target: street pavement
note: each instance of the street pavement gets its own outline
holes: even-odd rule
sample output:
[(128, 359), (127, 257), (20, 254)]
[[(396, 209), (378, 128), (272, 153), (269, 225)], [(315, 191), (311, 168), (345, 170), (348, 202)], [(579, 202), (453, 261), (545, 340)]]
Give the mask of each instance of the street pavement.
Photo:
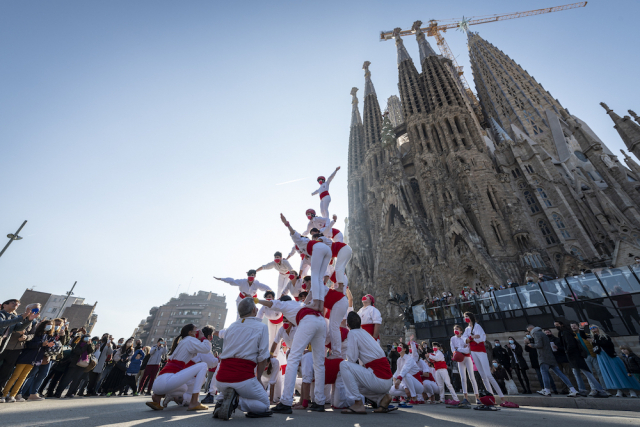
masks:
[(230, 422), (212, 419), (212, 409), (201, 412), (189, 412), (173, 403), (164, 411), (153, 411), (144, 404), (150, 397), (103, 397), (64, 399), (49, 399), (40, 402), (0, 403), (0, 418), (3, 426), (20, 427), (87, 427), (98, 426), (105, 427), (144, 426), (164, 424), (171, 426), (208, 426), (219, 424), (242, 426), (255, 425), (273, 427), (285, 425), (311, 427), (387, 427), (391, 425), (440, 427), (485, 426), (567, 427), (571, 426), (594, 427), (640, 426), (640, 412), (586, 409), (523, 407), (518, 409), (504, 408), (496, 412), (485, 412), (468, 409), (450, 409), (442, 405), (420, 405), (386, 414), (345, 415), (329, 410), (323, 414), (297, 410), (291, 415), (274, 414), (271, 418), (248, 419), (238, 409)]

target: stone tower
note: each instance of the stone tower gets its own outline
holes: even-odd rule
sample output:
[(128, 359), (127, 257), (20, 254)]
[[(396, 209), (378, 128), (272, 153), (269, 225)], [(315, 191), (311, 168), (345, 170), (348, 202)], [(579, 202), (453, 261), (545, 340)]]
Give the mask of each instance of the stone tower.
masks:
[[(362, 122), (354, 90), (349, 150), (349, 242), (354, 250), (348, 276), (354, 297), (370, 292), (382, 302), (393, 295), (406, 293), (413, 301), (441, 296), (443, 291), (458, 295), (463, 286), (502, 285), (509, 278), (523, 284), (528, 276), (542, 273), (554, 276), (573, 272), (576, 265), (593, 268), (628, 264), (629, 247), (640, 253), (640, 166), (625, 154), (626, 167), (582, 120), (572, 115), (517, 63), (477, 34), (469, 33), (469, 51), (483, 119), (480, 123), (450, 61), (433, 50), (420, 30), (421, 22), (413, 24), (420, 53), (420, 72), (416, 67), (396, 29), (394, 33), (397, 52), (399, 102), (390, 97), (388, 112), (402, 110), (402, 120), (392, 120), (397, 146), (380, 143), (383, 118), (371, 78), (369, 62), (365, 62), (365, 96)], [(628, 118), (622, 119), (606, 108), (630, 151), (640, 149), (640, 127)], [(383, 335), (398, 335), (402, 329), (399, 310), (390, 304), (377, 304), (385, 318)]]

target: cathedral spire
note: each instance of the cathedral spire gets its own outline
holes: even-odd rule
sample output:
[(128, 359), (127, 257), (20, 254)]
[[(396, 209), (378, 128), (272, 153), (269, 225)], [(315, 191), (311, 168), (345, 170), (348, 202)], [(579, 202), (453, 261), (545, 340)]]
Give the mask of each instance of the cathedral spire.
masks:
[(629, 114), (635, 119), (636, 123), (637, 121), (640, 125), (640, 117), (632, 110), (628, 110)]
[(492, 116), (490, 120), (491, 127), (498, 141), (496, 142), (500, 143), (504, 143), (508, 141), (513, 141), (511, 137), (509, 135), (498, 123)]
[(629, 156), (627, 154), (624, 150), (620, 149), (621, 153), (623, 154), (625, 158), (625, 162), (629, 168), (630, 169), (637, 175), (640, 176), (640, 165), (636, 162)]
[(601, 102), (600, 104), (611, 118), (614, 123), (614, 127), (618, 132), (621, 138), (627, 147), (628, 151), (632, 152), (636, 157), (640, 158), (640, 126), (636, 123), (628, 116), (621, 117), (608, 107), (605, 103)]
[(352, 106), (351, 127), (353, 127), (358, 125), (362, 125), (362, 122), (361, 117), (359, 111), (358, 104), (359, 102), (356, 94), (359, 89), (357, 87), (353, 87), (350, 93), (352, 96)]
[(425, 58), (436, 54), (430, 45), (420, 27), (422, 26), (422, 21), (419, 20), (414, 22), (412, 29), (415, 33), (419, 48), (420, 58), (420, 63), (422, 64)]
[(371, 72), (369, 71), (369, 67), (372, 63), (369, 61), (365, 61), (363, 65), (363, 69), (365, 70), (365, 90), (364, 95), (365, 99), (368, 95), (374, 94), (372, 95), (376, 95), (375, 89), (371, 80)]
[(405, 47), (402, 39), (400, 35), (401, 30), (402, 29), (398, 27), (393, 30), (393, 38), (395, 39), (395, 43), (397, 48), (397, 60), (398, 66), (403, 62), (411, 59)]

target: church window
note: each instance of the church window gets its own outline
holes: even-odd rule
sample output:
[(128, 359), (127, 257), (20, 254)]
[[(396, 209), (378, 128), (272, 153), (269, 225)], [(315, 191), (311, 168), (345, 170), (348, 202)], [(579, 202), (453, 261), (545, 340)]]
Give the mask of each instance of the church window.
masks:
[(588, 162), (588, 160), (586, 156), (580, 151), (574, 151), (574, 155), (580, 160), (583, 162)]
[(530, 165), (525, 165), (524, 167), (528, 172), (532, 174), (535, 173), (533, 169)]
[(541, 219), (537, 222), (539, 229), (540, 227), (541, 232), (547, 243), (548, 244), (554, 244), (556, 243), (555, 238), (552, 233), (551, 230), (548, 225), (545, 221)]
[(535, 198), (531, 192), (529, 191), (524, 191), (524, 196), (527, 203), (530, 209), (533, 214), (537, 213), (541, 210), (535, 200)]
[(532, 115), (526, 110), (525, 111), (523, 106), (523, 113), (525, 117), (525, 119), (529, 122), (533, 129), (534, 133), (534, 135), (539, 135), (537, 134), (542, 133), (542, 129), (537, 125), (533, 119)]
[(560, 264), (562, 257), (563, 256), (559, 253), (555, 253), (554, 255), (554, 259), (557, 264)]
[(516, 178), (521, 177), (522, 175), (520, 170), (518, 169), (520, 168), (515, 168), (512, 172), (512, 173), (515, 179)]
[(627, 175), (627, 180), (630, 182), (637, 182), (637, 180), (629, 175)]
[(576, 247), (571, 247), (571, 253), (580, 260), (583, 261), (584, 259), (584, 257), (582, 255), (580, 250)]
[(565, 225), (563, 222), (562, 218), (559, 214), (555, 213), (554, 213), (552, 217), (557, 227), (560, 231), (563, 237), (567, 238), (571, 237), (569, 233), (566, 229)]
[(537, 190), (544, 203), (547, 207), (551, 207), (552, 205), (552, 204), (545, 192), (541, 187), (538, 187)]

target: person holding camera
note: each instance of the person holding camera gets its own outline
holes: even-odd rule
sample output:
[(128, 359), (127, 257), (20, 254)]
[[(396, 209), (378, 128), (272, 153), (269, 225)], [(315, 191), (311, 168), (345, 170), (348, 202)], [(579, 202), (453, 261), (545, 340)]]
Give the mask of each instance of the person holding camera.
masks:
[(95, 351), (96, 347), (91, 341), (91, 336), (86, 333), (86, 329), (83, 327), (78, 332), (70, 353), (60, 362), (61, 365), (66, 364), (67, 368), (66, 372), (58, 384), (53, 397), (60, 398), (68, 384), (69, 388), (65, 396), (67, 398), (73, 398), (78, 389), (85, 370), (89, 364), (91, 356)]
[(146, 386), (146, 395), (151, 395), (152, 388), (163, 358), (166, 358), (167, 350), (165, 343), (164, 338), (159, 338), (156, 344), (150, 349), (148, 361), (145, 368), (144, 373), (140, 381), (138, 392), (142, 394)]

